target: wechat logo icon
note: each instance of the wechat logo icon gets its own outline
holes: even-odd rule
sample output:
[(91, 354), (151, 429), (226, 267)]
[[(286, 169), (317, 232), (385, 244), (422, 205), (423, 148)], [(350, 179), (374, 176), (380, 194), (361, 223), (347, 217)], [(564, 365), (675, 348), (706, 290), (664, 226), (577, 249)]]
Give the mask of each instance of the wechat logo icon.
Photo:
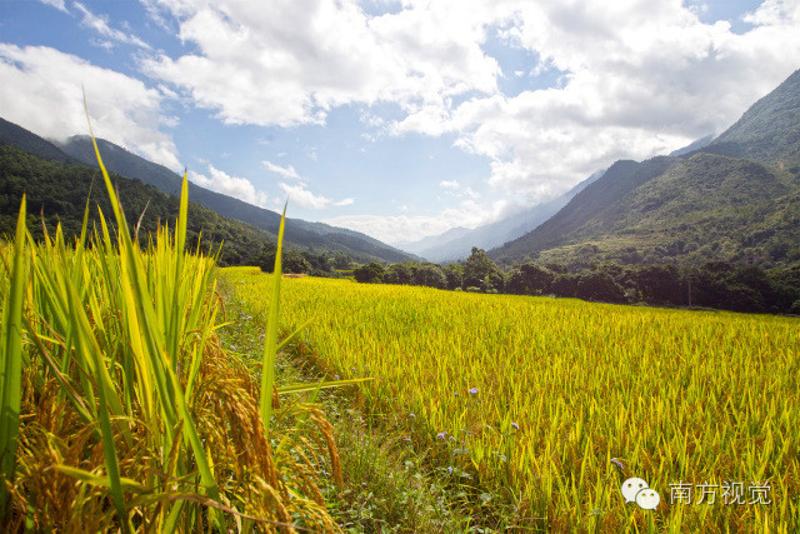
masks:
[(641, 508), (647, 510), (655, 510), (660, 502), (660, 495), (655, 490), (651, 489), (646, 481), (640, 478), (632, 477), (624, 481), (621, 487), (621, 491), (626, 503), (635, 502)]

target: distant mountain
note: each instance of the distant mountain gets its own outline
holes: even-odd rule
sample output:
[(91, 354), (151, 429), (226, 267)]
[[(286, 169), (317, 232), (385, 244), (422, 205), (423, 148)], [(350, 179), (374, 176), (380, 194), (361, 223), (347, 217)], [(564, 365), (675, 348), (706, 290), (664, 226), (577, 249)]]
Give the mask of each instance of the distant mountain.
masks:
[(436, 250), (455, 240), (468, 235), (475, 230), (462, 227), (454, 227), (440, 234), (425, 237), (417, 241), (399, 242), (394, 244), (402, 250), (430, 259), (433, 260), (424, 254), (425, 251)]
[[(361, 233), (320, 223), (313, 223), (298, 219), (287, 218), (285, 234), (288, 243), (314, 250), (341, 251), (360, 261), (378, 261), (399, 262), (413, 259), (410, 255)], [(138, 179), (168, 194), (176, 194), (179, 190), (180, 176), (163, 166), (144, 159), (109, 141), (98, 139), (98, 144), (108, 169), (125, 176)], [(235, 198), (190, 183), (189, 193), (192, 200), (213, 210), (223, 216), (239, 220), (274, 234), (278, 231), (280, 215), (276, 212), (252, 205)], [(95, 158), (90, 138), (86, 136), (72, 136), (60, 147), (72, 157), (87, 164), (92, 164)]]
[[(406, 261), (414, 257), (361, 233), (320, 223), (312, 223), (297, 219), (287, 219), (286, 236), (287, 244), (314, 252), (340, 252), (358, 261)], [(86, 136), (75, 136), (58, 146), (11, 122), (0, 119), (0, 145), (14, 146), (43, 159), (65, 162), (81, 163), (96, 168), (96, 162), (90, 138)], [(98, 138), (98, 144), (109, 171), (153, 186), (165, 194), (178, 195), (181, 177), (167, 168), (140, 157), (113, 143)], [(190, 198), (192, 202), (205, 206), (222, 216), (249, 224), (274, 236), (277, 232), (280, 218), (279, 214), (209, 190), (190, 183)]]
[(490, 252), (492, 256), (507, 263), (534, 257), (541, 261), (581, 265), (606, 260), (624, 263), (724, 260), (759, 264), (764, 266), (800, 263), (800, 128), (800, 75), (799, 71), (747, 111), (733, 127), (705, 147), (688, 147), (672, 156), (657, 157), (643, 162), (618, 161), (599, 179), (577, 195), (550, 219), (531, 232)]
[(403, 245), (401, 248), (435, 262), (442, 262), (459, 260), (468, 257), (473, 247), (491, 249), (521, 236), (534, 229), (560, 210), (574, 196), (603, 175), (604, 171), (597, 171), (565, 193), (551, 200), (541, 203), (498, 221), (472, 229), (456, 228), (439, 235), (427, 237), (419, 241)]
[(710, 144), (715, 140), (714, 135), (710, 134), (703, 137), (682, 148), (675, 150), (669, 154), (669, 156), (676, 157), (686, 155), (704, 148)]

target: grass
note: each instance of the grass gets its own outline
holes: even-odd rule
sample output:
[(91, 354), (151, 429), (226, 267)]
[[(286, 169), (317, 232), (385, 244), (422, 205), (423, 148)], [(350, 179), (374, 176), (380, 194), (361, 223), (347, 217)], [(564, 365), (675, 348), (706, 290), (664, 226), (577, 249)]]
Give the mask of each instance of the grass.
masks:
[[(414, 287), (370, 285), (310, 278), (283, 281), (284, 328), (314, 318), (300, 338), (299, 355), (342, 377), (372, 376), (376, 380), (359, 386), (365, 413), (385, 429), (406, 432), (428, 465), (454, 493), (462, 492), (464, 509), (473, 516), (473, 524), (495, 529), (616, 531), (643, 530), (723, 532), (749, 530), (793, 532), (800, 526), (800, 428), (800, 402), (796, 380), (800, 364), (800, 319), (593, 304), (573, 300), (457, 293)], [(772, 505), (670, 505), (669, 483), (727, 481), (770, 483)], [(262, 313), (272, 279), (251, 268), (224, 269), (222, 278), (250, 313)], [(662, 503), (654, 513), (625, 504), (618, 490), (622, 480), (630, 475), (644, 478), (662, 494)], [(623, 473), (611, 460), (620, 460)]]

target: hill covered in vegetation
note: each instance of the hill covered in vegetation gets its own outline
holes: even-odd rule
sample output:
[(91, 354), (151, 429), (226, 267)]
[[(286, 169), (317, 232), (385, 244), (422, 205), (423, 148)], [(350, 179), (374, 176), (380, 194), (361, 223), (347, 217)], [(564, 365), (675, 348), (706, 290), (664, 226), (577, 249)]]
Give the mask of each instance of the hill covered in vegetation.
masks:
[(491, 256), (505, 264), (529, 260), (583, 268), (604, 260), (625, 264), (649, 263), (673, 263), (695, 265), (712, 260), (772, 267), (784, 267), (800, 263), (800, 96), (800, 70), (774, 91), (752, 106), (736, 124), (709, 145), (677, 156), (657, 157), (643, 162), (617, 161), (602, 177), (579, 193), (553, 217), (531, 232), (492, 251)]
[[(361, 233), (321, 223), (310, 222), (299, 219), (287, 218), (285, 234), (287, 243), (317, 251), (339, 251), (361, 261), (386, 261), (393, 262), (411, 260), (412, 256)], [(98, 144), (110, 171), (139, 180), (171, 195), (178, 195), (180, 186), (180, 176), (163, 166), (144, 159), (109, 141), (99, 139)], [(281, 216), (276, 212), (252, 205), (240, 200), (205, 188), (189, 182), (189, 194), (193, 202), (204, 206), (225, 217), (236, 219), (273, 234), (277, 233)], [(62, 150), (75, 159), (89, 165), (94, 163), (94, 155), (89, 136), (74, 136), (61, 146)]]
[[(313, 223), (298, 219), (287, 219), (286, 232), (286, 244), (310, 254), (323, 255), (347, 256), (357, 261), (410, 261), (413, 256), (358, 232), (321, 223)], [(74, 136), (64, 143), (57, 145), (15, 124), (0, 118), (0, 145), (13, 146), (43, 159), (77, 164), (81, 163), (93, 169), (97, 166), (90, 140), (87, 136)], [(140, 181), (167, 195), (177, 196), (180, 190), (180, 176), (163, 166), (144, 159), (113, 143), (99, 139), (98, 144), (110, 171), (120, 176)], [(190, 183), (189, 192), (192, 202), (205, 207), (225, 218), (242, 222), (265, 232), (274, 240), (281, 217), (278, 213), (252, 205), (232, 197), (218, 193)]]
[[(35, 237), (41, 238), (43, 234), (42, 222), (52, 231), (60, 221), (66, 237), (70, 238), (79, 235), (85, 206), (88, 198), (106, 214), (110, 212), (107, 196), (103, 195), (97, 170), (76, 162), (70, 163), (42, 159), (12, 146), (0, 145), (0, 235), (12, 235), (18, 206), (23, 193), (27, 194), (29, 218), (28, 225)], [(241, 222), (225, 218), (198, 203), (189, 202), (188, 242), (194, 243), (202, 231), (204, 248), (216, 249), (221, 246), (220, 262), (224, 265), (257, 265), (269, 270), (274, 259), (275, 239), (273, 235)], [(129, 221), (140, 221), (140, 239), (145, 240), (159, 225), (175, 219), (178, 211), (178, 199), (139, 181), (113, 175), (114, 181), (124, 202), (123, 206)], [(350, 258), (340, 253), (317, 254), (295, 247), (286, 254), (286, 269), (290, 272), (306, 272), (315, 271), (319, 274), (331, 273), (336, 265), (343, 266), (349, 263)], [(97, 209), (90, 210), (91, 222), (96, 221)]]

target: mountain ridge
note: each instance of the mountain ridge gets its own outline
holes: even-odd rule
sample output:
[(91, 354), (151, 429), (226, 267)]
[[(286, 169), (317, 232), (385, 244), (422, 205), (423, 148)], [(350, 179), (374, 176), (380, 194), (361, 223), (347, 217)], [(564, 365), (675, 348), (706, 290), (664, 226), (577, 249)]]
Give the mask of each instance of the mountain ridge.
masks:
[(603, 175), (605, 169), (594, 173), (574, 186), (569, 190), (554, 198), (528, 208), (494, 222), (471, 229), (463, 229), (453, 237), (453, 233), (458, 227), (435, 236), (430, 236), (411, 244), (412, 250), (407, 243), (406, 249), (431, 261), (440, 262), (456, 261), (467, 257), (473, 247), (490, 249), (521, 236), (537, 227), (553, 215), (574, 196)]
[[(391, 262), (413, 260), (414, 256), (387, 245), (373, 238), (352, 230), (334, 227), (324, 223), (312, 223), (299, 219), (287, 218), (286, 235), (287, 243), (309, 251), (342, 252), (359, 261), (380, 261)], [(79, 164), (95, 168), (96, 162), (89, 136), (74, 136), (62, 143), (53, 143), (14, 123), (0, 118), (0, 145), (11, 145), (43, 159), (65, 163)], [(109, 171), (154, 187), (164, 193), (175, 196), (179, 194), (181, 177), (163, 166), (136, 155), (122, 147), (103, 139), (97, 139), (99, 148)], [(278, 213), (251, 205), (238, 199), (209, 190), (190, 182), (189, 187), (191, 201), (209, 208), (224, 217), (250, 225), (275, 237), (281, 217)]]
[(711, 142), (641, 162), (619, 161), (612, 165), (603, 177), (578, 194), (554, 216), (531, 232), (490, 252), (491, 256), (507, 264), (533, 257), (540, 261), (585, 266), (600, 261), (613, 261), (623, 263), (719, 260), (771, 265), (793, 264), (800, 261), (800, 180), (800, 71), (797, 71), (773, 91), (751, 106), (736, 123)]

